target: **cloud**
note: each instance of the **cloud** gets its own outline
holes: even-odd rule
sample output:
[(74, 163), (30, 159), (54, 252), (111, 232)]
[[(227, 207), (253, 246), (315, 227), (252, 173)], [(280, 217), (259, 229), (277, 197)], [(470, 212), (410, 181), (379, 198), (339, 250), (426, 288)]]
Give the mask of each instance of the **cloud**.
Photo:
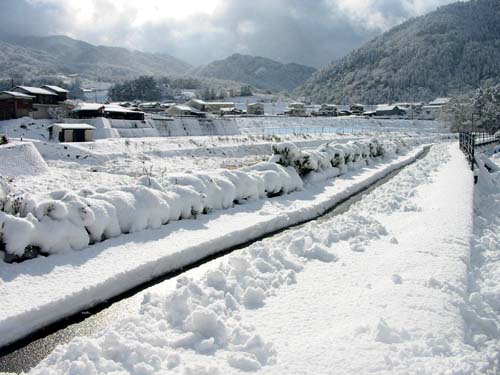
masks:
[(351, 50), (403, 20), (426, 12), (451, 0), (234, 0), (143, 0), (139, 2), (132, 0), (90, 0), (82, 1), (60, 0), (0, 0), (0, 32), (31, 34), (39, 35), (64, 34), (93, 43), (126, 47), (145, 51), (169, 53), (196, 65), (223, 58), (235, 52), (264, 56), (284, 62), (294, 62), (319, 67), (341, 57)]

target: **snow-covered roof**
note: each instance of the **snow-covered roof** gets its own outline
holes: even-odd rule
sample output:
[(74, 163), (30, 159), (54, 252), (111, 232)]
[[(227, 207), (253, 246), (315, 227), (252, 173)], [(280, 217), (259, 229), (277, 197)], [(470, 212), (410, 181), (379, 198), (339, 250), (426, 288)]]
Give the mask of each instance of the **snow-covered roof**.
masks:
[(149, 107), (157, 107), (161, 105), (161, 103), (159, 102), (144, 102), (140, 104), (140, 107), (148, 108)]
[(394, 110), (397, 106), (398, 105), (394, 105), (382, 104), (376, 106), (376, 111), (390, 111)]
[(432, 106), (444, 105), (450, 102), (451, 98), (443, 97), (439, 97), (441, 98), (436, 98), (435, 100), (430, 102), (429, 105)]
[(50, 124), (49, 128), (57, 128), (65, 130), (93, 130), (96, 128), (88, 124), (75, 124), (59, 123), (55, 123), (51, 125)]
[(201, 113), (200, 111), (194, 108), (187, 105), (175, 105), (170, 108), (174, 107), (182, 111), (189, 111), (195, 113)]
[(106, 112), (111, 112), (130, 113), (143, 113), (140, 111), (135, 111), (131, 109), (127, 108), (117, 105), (106, 105), (105, 104), (104, 109)]
[(72, 111), (78, 112), (79, 111), (96, 111), (101, 109), (105, 107), (104, 106), (103, 104), (95, 103), (81, 103), (79, 106)]
[(1, 93), (0, 91), (0, 95), (7, 95), (13, 97), (25, 99), (31, 99), (35, 97), (19, 92), (11, 91), (2, 91)]
[(43, 85), (42, 88), (46, 88), (53, 91), (57, 93), (69, 93), (69, 91), (62, 88), (58, 86), (52, 85)]
[(190, 101), (203, 105), (207, 104), (206, 102), (200, 99), (193, 98), (191, 99), (190, 100)]
[(214, 102), (206, 102), (205, 104), (210, 106), (211, 105), (219, 105), (230, 106), (234, 106), (234, 102), (218, 102), (212, 101)]
[(17, 86), (10, 90), (13, 91), (17, 91), (17, 89), (19, 89), (33, 95), (43, 95), (56, 96), (56, 94), (52, 92), (42, 88), (37, 87), (21, 86)]

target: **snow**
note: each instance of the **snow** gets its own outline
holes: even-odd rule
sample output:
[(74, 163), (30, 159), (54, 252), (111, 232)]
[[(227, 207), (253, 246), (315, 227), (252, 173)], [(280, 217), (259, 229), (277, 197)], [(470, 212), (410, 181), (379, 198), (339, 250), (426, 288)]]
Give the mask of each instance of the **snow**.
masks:
[(0, 176), (11, 178), (23, 176), (39, 176), (50, 171), (47, 164), (33, 144), (28, 142), (11, 142), (5, 145), (0, 145)]
[[(222, 171), (168, 174), (157, 180), (147, 175), (133, 185), (113, 187), (100, 187), (95, 190), (85, 189), (76, 193), (62, 190), (40, 195), (13, 192), (2, 199), (5, 215), (3, 222), (25, 220), (24, 228), (30, 232), (23, 232), (28, 241), (27, 252), (36, 247), (42, 254), (51, 254), (71, 250), (82, 250), (90, 244), (110, 238), (105, 236), (131, 233), (149, 229), (157, 229), (166, 224), (180, 219), (196, 218), (199, 214), (228, 209), (236, 204), (243, 204), (249, 199), (263, 198), (286, 194), (303, 189), (302, 177), (307, 178), (308, 174), (314, 172), (316, 182), (332, 176), (331, 169), (337, 175), (369, 165), (375, 158), (383, 155), (392, 156), (404, 153), (409, 143), (418, 144), (420, 140), (404, 140), (397, 139), (381, 144), (376, 140), (351, 142), (341, 145), (323, 145), (317, 150), (302, 151), (292, 143), (274, 144), (273, 149), (277, 154), (269, 161), (242, 168), (238, 172)], [(17, 242), (17, 237), (8, 236), (5, 229), (0, 229), (7, 254), (23, 255), (22, 247), (26, 241)], [(344, 158), (340, 166), (334, 167), (340, 154)], [(342, 146), (342, 153), (337, 151)], [(116, 223), (120, 229), (118, 233)]]
[[(92, 246), (80, 252), (63, 251), (59, 254), (27, 261), (21, 264), (0, 264), (2, 279), (0, 288), (3, 299), (16, 302), (0, 305), (0, 336), (4, 344), (55, 320), (108, 298), (163, 273), (186, 265), (212, 253), (315, 216), (345, 197), (360, 189), (394, 169), (412, 160), (421, 150), (417, 148), (406, 155), (388, 159), (354, 171), (350, 171), (334, 180), (310, 186), (305, 190), (267, 200), (254, 200), (233, 208), (200, 216), (195, 220), (173, 222), (157, 230), (148, 230), (121, 236)], [(114, 191), (114, 199), (123, 203), (124, 216), (130, 216), (127, 204), (134, 204), (133, 192), (125, 187), (117, 190), (105, 189), (100, 194), (105, 195)], [(140, 227), (134, 227), (135, 220), (140, 221), (140, 226), (155, 226), (159, 221), (154, 222), (139, 212), (133, 223), (123, 216), (120, 229), (133, 231)], [(325, 259), (322, 249), (312, 249), (308, 257), (320, 257)], [(250, 301), (256, 302), (258, 293), (249, 292)], [(41, 219), (49, 222), (54, 219), (46, 215)], [(275, 169), (284, 171), (284, 167), (274, 164)], [(153, 184), (148, 192), (155, 196)], [(68, 225), (73, 224), (69, 215), (66, 219)], [(250, 173), (260, 173), (258, 166)], [(96, 239), (100, 235), (90, 232)], [(76, 217), (84, 222), (86, 217)], [(258, 285), (247, 285), (257, 289)], [(145, 191), (137, 185), (141, 193)], [(58, 199), (54, 194), (51, 199)]]
[[(497, 262), (498, 190), (497, 176), (485, 175), (491, 183), (474, 190), (472, 174), (456, 144), (442, 144), (432, 148), (428, 156), (407, 168), (387, 183), (371, 192), (342, 215), (325, 218), (260, 242), (206, 266), (206, 274), (194, 273), (177, 277), (174, 285), (145, 292), (139, 309), (92, 336), (75, 338), (70, 343), (60, 346), (30, 373), (35, 374), (86, 373), (164, 373), (167, 368), (178, 374), (233, 374), (256, 371), (260, 374), (280, 374), (375, 373), (464, 374), (495, 373), (498, 369), (498, 305), (495, 305), (499, 272)], [(363, 252), (351, 251), (353, 242), (363, 247)], [(473, 206), (479, 209), (479, 215), (473, 216)], [(325, 260), (324, 253), (335, 256)], [(483, 224), (474, 228), (476, 220)]]

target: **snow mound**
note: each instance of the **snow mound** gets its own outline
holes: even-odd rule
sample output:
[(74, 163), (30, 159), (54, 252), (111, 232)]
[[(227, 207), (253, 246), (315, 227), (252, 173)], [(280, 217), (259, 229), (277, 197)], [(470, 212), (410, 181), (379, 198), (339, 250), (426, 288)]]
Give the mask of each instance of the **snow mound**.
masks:
[(15, 142), (0, 146), (0, 176), (12, 178), (25, 175), (36, 176), (48, 172), (48, 166), (38, 151), (31, 142)]

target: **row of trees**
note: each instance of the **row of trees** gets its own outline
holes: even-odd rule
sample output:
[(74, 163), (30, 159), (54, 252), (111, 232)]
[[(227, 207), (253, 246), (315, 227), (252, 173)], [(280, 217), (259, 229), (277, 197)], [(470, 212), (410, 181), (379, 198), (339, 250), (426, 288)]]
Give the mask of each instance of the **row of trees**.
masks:
[(449, 103), (445, 106), (443, 114), (444, 120), (448, 122), (452, 130), (457, 131), (462, 131), (475, 130), (486, 131), (492, 133), (500, 130), (500, 84), (496, 84), (498, 85), (485, 88), (480, 88), (472, 93), (453, 97)]
[[(181, 89), (193, 90), (197, 91), (199, 97), (204, 100), (211, 100), (224, 99), (233, 93), (233, 90), (228, 91), (219, 87), (209, 85), (196, 78), (177, 78), (173, 79), (166, 77), (157, 78), (150, 76), (142, 76), (135, 79), (114, 84), (110, 89), (109, 94), (111, 100), (118, 101), (130, 101), (135, 100), (148, 101), (173, 100), (177, 92)], [(239, 93), (234, 93), (235, 95), (248, 96), (252, 96), (252, 88), (249, 86), (242, 86)]]

